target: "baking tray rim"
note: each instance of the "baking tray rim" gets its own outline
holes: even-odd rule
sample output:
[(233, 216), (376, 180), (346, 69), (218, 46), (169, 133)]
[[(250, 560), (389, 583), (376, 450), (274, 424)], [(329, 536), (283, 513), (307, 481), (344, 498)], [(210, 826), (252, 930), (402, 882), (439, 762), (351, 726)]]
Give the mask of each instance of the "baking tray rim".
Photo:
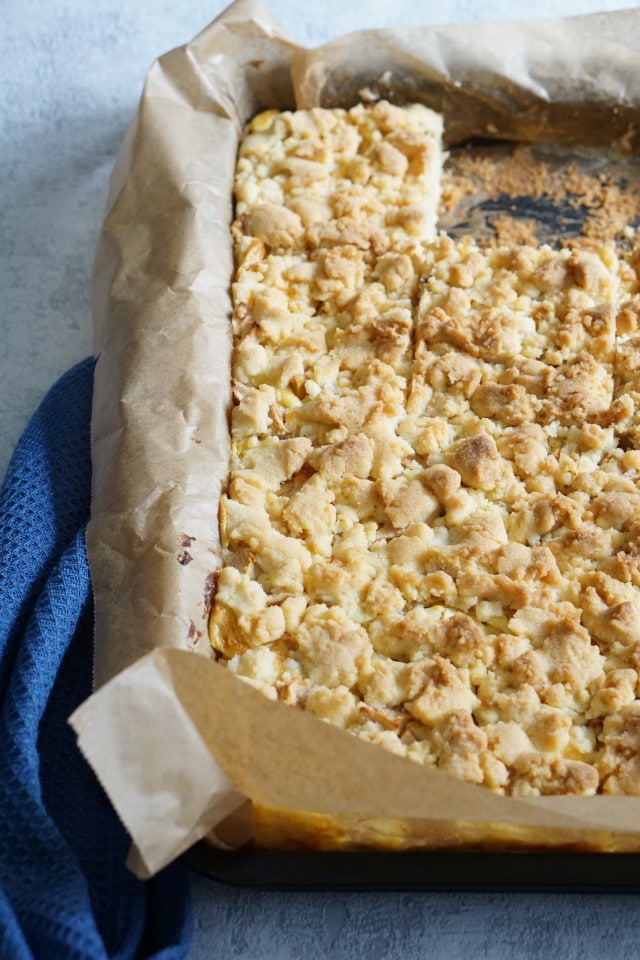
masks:
[(334, 891), (374, 892), (379, 891), (471, 892), (640, 893), (640, 853), (561, 850), (515, 850), (493, 851), (480, 850), (388, 851), (264, 851), (252, 849), (224, 852), (202, 840), (184, 855), (183, 860), (193, 871), (229, 886), (267, 890)]

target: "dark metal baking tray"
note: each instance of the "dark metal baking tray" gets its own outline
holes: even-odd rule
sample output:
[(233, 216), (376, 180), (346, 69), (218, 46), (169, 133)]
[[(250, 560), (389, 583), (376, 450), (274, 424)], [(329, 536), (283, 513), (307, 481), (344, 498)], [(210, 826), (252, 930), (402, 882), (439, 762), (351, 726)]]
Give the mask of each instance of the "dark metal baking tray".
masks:
[[(377, 890), (569, 892), (640, 892), (640, 854), (569, 851), (470, 851), (450, 850), (393, 852), (371, 851), (312, 852), (221, 851), (202, 841), (184, 857), (190, 867), (216, 881), (240, 887), (280, 890)], [(442, 212), (440, 225), (455, 237), (471, 234), (482, 241), (494, 239), (496, 216), (529, 223), (534, 228), (536, 241), (555, 244), (578, 239), (589, 214), (594, 209), (579, 192), (553, 196), (504, 193), (488, 197), (480, 178), (463, 201)], [(637, 158), (591, 149), (520, 145), (505, 142), (471, 141), (451, 150), (446, 170), (453, 177), (464, 172), (459, 160), (470, 156), (489, 162), (498, 174), (507, 173), (510, 158), (519, 145), (545, 166), (550, 174), (574, 169), (634, 193), (634, 197), (640, 193), (640, 163)], [(639, 220), (631, 218), (635, 227)]]
[(383, 852), (375, 851), (315, 852), (219, 851), (204, 842), (195, 846), (185, 857), (187, 864), (197, 872), (228, 885), (269, 890), (396, 891), (407, 890), (485, 892), (620, 892), (640, 893), (640, 854), (561, 851), (512, 852), (450, 851)]
[[(625, 223), (634, 229), (639, 225), (640, 165), (637, 156), (591, 147), (524, 144), (515, 142), (474, 140), (451, 148), (444, 168), (443, 195), (449, 190), (459, 199), (448, 202), (444, 195), (438, 225), (456, 239), (469, 234), (481, 242), (514, 243), (545, 243), (555, 246), (584, 241), (586, 236), (597, 236), (601, 242), (616, 242), (620, 248), (627, 244), (620, 230)], [(500, 221), (529, 228), (519, 237), (513, 233), (502, 236), (498, 225)], [(616, 216), (616, 207), (621, 203), (620, 216)]]

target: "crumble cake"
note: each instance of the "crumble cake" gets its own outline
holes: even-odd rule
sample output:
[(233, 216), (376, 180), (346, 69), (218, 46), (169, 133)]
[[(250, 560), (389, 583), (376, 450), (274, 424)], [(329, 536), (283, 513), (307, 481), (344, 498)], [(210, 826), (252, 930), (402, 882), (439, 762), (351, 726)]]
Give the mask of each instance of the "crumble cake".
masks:
[(232, 458), (228, 489), (219, 509), (224, 559), (209, 627), (213, 649), (233, 672), (266, 693), (420, 763), (433, 764), (462, 778), (511, 795), (640, 793), (640, 699), (640, 433), (639, 294), (635, 268), (608, 245), (589, 251), (527, 246), (481, 250), (472, 240), (435, 235), (440, 164), (440, 118), (422, 107), (398, 108), (383, 102), (370, 107), (260, 114), (243, 142), (237, 167), (235, 245)]

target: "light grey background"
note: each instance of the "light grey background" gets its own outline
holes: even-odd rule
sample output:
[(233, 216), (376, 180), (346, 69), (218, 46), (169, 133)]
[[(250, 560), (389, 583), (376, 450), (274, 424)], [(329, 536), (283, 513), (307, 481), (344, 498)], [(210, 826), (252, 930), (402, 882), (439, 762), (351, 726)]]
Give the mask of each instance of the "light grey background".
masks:
[[(139, 95), (146, 68), (156, 56), (190, 39), (225, 7), (216, 0), (2, 0), (0, 42), (0, 476), (29, 417), (52, 382), (71, 365), (91, 352), (88, 280), (111, 168)], [(197, 922), (192, 960), (319, 960), (326, 957), (354, 960), (457, 960), (461, 958), (558, 958), (562, 960), (607, 960), (640, 956), (640, 911), (637, 897), (597, 896), (414, 894), (281, 894), (230, 890), (194, 877)], [(490, 19), (558, 15), (637, 6), (623, 0), (584, 0), (523, 2), (519, 0), (445, 0), (425, 5), (406, 0), (326, 0), (319, 2), (272, 0), (270, 8), (297, 41), (312, 46), (354, 29)]]

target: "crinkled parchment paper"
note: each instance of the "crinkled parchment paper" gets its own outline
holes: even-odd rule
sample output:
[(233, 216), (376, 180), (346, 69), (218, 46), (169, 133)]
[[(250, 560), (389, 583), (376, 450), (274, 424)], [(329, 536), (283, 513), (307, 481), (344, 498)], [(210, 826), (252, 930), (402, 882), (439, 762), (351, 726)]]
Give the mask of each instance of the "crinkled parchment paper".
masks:
[(254, 835), (263, 846), (332, 848), (348, 846), (575, 845), (596, 849), (640, 849), (640, 800), (633, 798), (505, 798), (431, 768), (421, 768), (280, 703), (269, 702), (208, 657), (207, 618), (219, 557), (217, 502), (227, 472), (229, 387), (232, 182), (238, 138), (247, 119), (263, 108), (352, 104), (364, 96), (423, 102), (444, 113), (448, 143), (480, 135), (564, 144), (619, 145), (633, 152), (640, 145), (640, 11), (528, 23), (490, 24), (355, 33), (312, 51), (297, 47), (257, 1), (239, 0), (191, 43), (162, 57), (149, 71), (142, 99), (116, 165), (95, 268), (94, 301), (97, 364), (93, 424), (94, 489), (88, 545), (96, 602), (95, 694), (70, 718), (84, 751), (134, 840), (132, 864), (140, 876), (155, 872), (205, 834), (232, 848)]

